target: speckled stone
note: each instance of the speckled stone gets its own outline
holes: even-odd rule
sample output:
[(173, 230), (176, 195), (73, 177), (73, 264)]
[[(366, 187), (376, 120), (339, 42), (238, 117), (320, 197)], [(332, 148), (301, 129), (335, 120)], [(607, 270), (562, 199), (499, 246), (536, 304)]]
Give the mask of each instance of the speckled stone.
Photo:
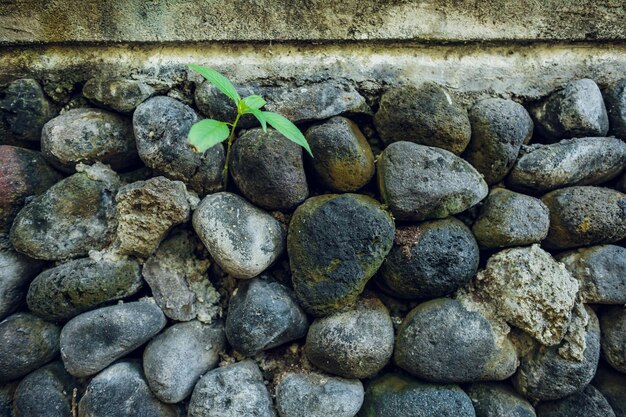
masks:
[(588, 385), (581, 391), (559, 400), (540, 403), (537, 407), (537, 417), (615, 417), (615, 414), (608, 402), (600, 392), (592, 386)]
[(535, 411), (532, 405), (505, 383), (474, 383), (465, 390), (471, 399), (476, 413), (476, 417), (536, 417)]
[(82, 93), (85, 97), (98, 106), (126, 114), (132, 113), (137, 106), (156, 93), (155, 89), (142, 81), (130, 79), (112, 79), (97, 77), (87, 81), (83, 87)]
[(612, 306), (603, 311), (600, 316), (600, 322), (602, 331), (601, 336), (601, 344), (603, 356), (608, 363), (615, 369), (626, 374), (626, 307), (620, 305), (618, 306)]

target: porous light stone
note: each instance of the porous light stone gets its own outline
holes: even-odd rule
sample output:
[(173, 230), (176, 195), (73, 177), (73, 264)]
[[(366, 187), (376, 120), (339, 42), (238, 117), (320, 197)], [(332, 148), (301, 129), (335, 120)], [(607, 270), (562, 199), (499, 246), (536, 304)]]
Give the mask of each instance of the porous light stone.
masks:
[(53, 417), (67, 417), (71, 415), (73, 389), (78, 388), (78, 383), (72, 376), (67, 373), (60, 361), (56, 361), (37, 370), (31, 373), (21, 381), (15, 393), (14, 402), (14, 408), (16, 416), (23, 417), (36, 417), (40, 416)]
[(209, 417), (213, 416), (228, 417), (253, 416), (258, 417), (276, 417), (276, 412), (273, 407), (271, 397), (264, 383), (260, 369), (252, 360), (245, 361), (236, 363), (212, 370), (203, 375), (195, 387), (189, 405), (188, 417)]
[(27, 298), (28, 306), (31, 311), (44, 319), (52, 321), (65, 321), (83, 312), (87, 311), (107, 302), (124, 298), (134, 294), (140, 290), (143, 284), (140, 265), (136, 261), (123, 259), (115, 260), (82, 258), (64, 263), (46, 270), (35, 278), (29, 288)]
[(226, 335), (231, 346), (237, 351), (246, 355), (253, 355), (264, 350), (272, 348), (305, 336), (308, 329), (308, 318), (296, 301), (292, 290), (266, 276), (262, 276), (246, 281), (240, 282), (236, 290), (230, 298), (226, 322)]
[(390, 144), (378, 159), (378, 181), (381, 196), (397, 220), (422, 220), (442, 218), (459, 213), (473, 206), (487, 196), (488, 187), (480, 174), (466, 161), (445, 150), (404, 141)]
[(593, 380), (592, 385), (601, 392), (601, 393), (609, 403), (617, 417), (626, 417), (626, 380), (623, 373), (618, 372), (606, 365), (600, 364)]
[(600, 316), (601, 332), (601, 344), (603, 356), (610, 365), (615, 369), (626, 374), (626, 307), (621, 306), (612, 306), (602, 312)]
[(225, 155), (222, 143), (214, 146), (202, 154), (194, 152), (188, 142), (187, 136), (192, 125), (199, 120), (194, 110), (190, 107), (173, 98), (161, 96), (151, 98), (139, 105), (133, 114), (133, 127), (139, 156), (145, 165), (173, 180), (179, 180), (185, 182), (189, 189), (204, 195), (220, 190), (222, 186), (222, 176), (225, 159)]
[(188, 322), (174, 324), (156, 337), (146, 346), (143, 355), (143, 367), (148, 384), (156, 397), (165, 403), (177, 403), (185, 399), (191, 394), (196, 383), (202, 374), (216, 366), (219, 360), (219, 353), (223, 350), (225, 343), (223, 324), (219, 321), (209, 325), (193, 320)]
[(444, 87), (432, 82), (427, 82), (418, 86), (409, 85), (392, 88), (387, 91), (381, 96), (379, 109), (374, 118), (375, 125), (383, 141), (388, 144), (399, 141), (409, 141), (419, 144), (441, 148), (458, 155), (465, 149), (470, 141), (471, 133), (470, 121), (466, 109), (460, 105)]
[(166, 320), (162, 312), (157, 305), (149, 301), (139, 301), (102, 308), (84, 313), (73, 318), (63, 327), (60, 340), (61, 348), (61, 354), (65, 367), (71, 375), (83, 377), (98, 373), (116, 360), (126, 355), (145, 343), (158, 333), (165, 327)]
[(332, 377), (316, 373), (289, 372), (281, 376), (276, 388), (276, 407), (280, 417), (355, 417), (363, 402), (364, 392), (362, 383), (358, 380), (349, 380)]
[(359, 417), (476, 417), (475, 412), (470, 399), (464, 391), (456, 385), (429, 384), (398, 374), (389, 373), (375, 379), (368, 384), (366, 389), (364, 403), (359, 413)]
[(566, 139), (554, 144), (539, 146), (522, 155), (513, 167), (507, 180), (508, 184), (514, 189), (543, 192), (574, 185), (594, 185), (603, 183), (612, 179), (619, 175), (626, 166), (626, 144), (622, 140), (610, 137), (584, 137), (582, 138)]
[(614, 245), (600, 245), (581, 249), (561, 254), (558, 258), (559, 262), (563, 263), (574, 278), (578, 280), (580, 285), (579, 296), (584, 303), (595, 304), (626, 304), (626, 282), (624, 278), (626, 274), (626, 248)]
[(82, 95), (98, 106), (126, 114), (132, 113), (135, 108), (144, 101), (154, 95), (156, 91), (153, 87), (139, 80), (125, 79), (111, 79), (96, 77), (88, 80), (83, 87)]
[(152, 292), (153, 297), (166, 316), (176, 321), (187, 321), (195, 319), (205, 323), (210, 323), (221, 313), (220, 296), (206, 275), (210, 265), (207, 253), (202, 243), (192, 230), (176, 230), (165, 240), (161, 244), (153, 256), (147, 259), (143, 267), (142, 273)]
[(227, 273), (237, 278), (246, 279), (259, 275), (273, 263), (282, 253), (285, 247), (285, 232), (281, 224), (267, 213), (255, 207), (236, 194), (222, 192), (206, 196), (201, 202), (193, 214), (193, 227), (196, 232), (217, 264)]
[(326, 317), (316, 319), (310, 326), (306, 340), (305, 349), (308, 359), (316, 366), (330, 373), (347, 378), (367, 378), (376, 375), (390, 360), (394, 346), (394, 331), (392, 322), (388, 311), (381, 301), (370, 294), (366, 294), (356, 300), (354, 304)]
[(232, 176), (242, 195), (254, 204), (269, 210), (290, 210), (305, 200), (310, 195), (304, 168), (302, 147), (291, 141), (275, 130), (269, 129), (266, 134), (261, 128), (248, 130), (240, 135), (233, 145), (229, 163)]
[(626, 194), (606, 188), (587, 186), (576, 186), (553, 191), (543, 196), (542, 200), (550, 210), (550, 227), (548, 235), (544, 243), (548, 248), (565, 249), (604, 243), (611, 243), (616, 242), (626, 237)]
[(615, 417), (615, 414), (608, 402), (600, 392), (590, 384), (580, 392), (575, 393), (560, 400), (544, 402), (540, 403), (537, 407), (537, 417), (543, 417)]
[(550, 223), (549, 218), (549, 210), (541, 200), (527, 195), (517, 193), (501, 188), (496, 188), (491, 191), (481, 207), (479, 215), (472, 227), (472, 231), (480, 245), (485, 248), (498, 248), (516, 246), (524, 246), (540, 242), (547, 237)]
[(474, 383), (467, 388), (466, 392), (472, 401), (477, 417), (536, 417), (535, 411), (533, 407), (530, 403), (517, 393), (508, 385), (504, 383)]
[(113, 197), (119, 186), (119, 179), (115, 173), (105, 166), (97, 164), (91, 167), (79, 166), (80, 172), (62, 180), (25, 206), (16, 216), (11, 229), (11, 242), (17, 250), (34, 258), (48, 260), (59, 260), (84, 256), (91, 250), (101, 250), (113, 241), (117, 224), (115, 217), (115, 206)]
[(605, 136), (609, 127), (609, 122), (601, 91), (594, 81), (590, 79), (580, 79), (569, 81), (562, 89), (553, 93), (538, 105), (531, 109), (531, 113), (535, 121), (535, 125), (544, 137), (553, 141), (575, 137), (600, 136)]
[(479, 250), (475, 239), (468, 227), (454, 217), (412, 225), (399, 227), (396, 231), (394, 243), (381, 268), (376, 281), (383, 290), (396, 297), (411, 299), (425, 299), (443, 296), (452, 292), (469, 281), (477, 272), (479, 260)]
[(609, 133), (614, 135), (619, 138), (626, 139), (626, 78), (624, 78), (607, 87), (607, 88), (604, 92), (604, 98), (607, 110), (610, 128)]
[(162, 403), (153, 395), (146, 381), (139, 363), (134, 361), (121, 361), (112, 365), (94, 377), (89, 383), (78, 405), (78, 416), (83, 417), (116, 417), (141, 416), (178, 417), (182, 414), (175, 406)]
[(354, 300), (363, 290), (367, 282), (377, 271), (392, 246), (395, 227), (390, 214), (382, 208), (379, 202), (367, 196), (354, 194), (330, 194), (310, 198), (295, 211), (291, 219), (287, 242), (294, 289), (301, 306), (308, 312), (316, 316), (324, 316), (337, 311)]
[(440, 298), (420, 304), (410, 312), (399, 327), (394, 354), (394, 361), (398, 366), (423, 380), (446, 383), (453, 382), (468, 382), (484, 380), (504, 380), (515, 372), (517, 365), (516, 351), (508, 339), (501, 339), (487, 318), (477, 311), (470, 311), (458, 301), (444, 298)]
[(342, 117), (334, 117), (326, 122), (312, 127), (306, 131), (305, 136), (315, 157), (309, 159), (312, 166), (317, 176), (325, 186), (334, 191), (343, 192), (352, 192), (358, 190), (369, 182), (373, 176), (375, 171), (374, 157), (370, 146), (356, 124), (349, 119)]
[(43, 128), (41, 136), (41, 148), (43, 156), (54, 166), (64, 172), (70, 173), (75, 172), (75, 166), (79, 163), (91, 164), (97, 161), (110, 165), (115, 170), (128, 168), (138, 161), (131, 121), (119, 115), (105, 110), (88, 108), (78, 108), (69, 110), (49, 121)]
[(532, 136), (534, 126), (531, 117), (523, 106), (511, 100), (495, 98), (478, 101), (469, 111), (469, 117), (471, 125), (471, 141), (463, 156), (479, 172), (483, 175), (487, 184), (492, 185), (503, 179), (512, 167), (520, 151), (521, 146), (529, 142)]
[(59, 354), (59, 338), (61, 329), (53, 323), (46, 322), (30, 313), (16, 313), (0, 322), (0, 381), (7, 382), (20, 378), (54, 359)]
[(172, 181), (164, 177), (156, 177), (148, 180), (131, 183), (120, 188), (115, 198), (116, 203), (118, 226), (117, 231), (116, 248), (119, 253), (141, 257), (148, 257), (156, 250), (159, 244), (173, 226), (187, 222), (190, 217), (190, 200), (198, 200), (188, 194), (184, 183), (180, 181)]

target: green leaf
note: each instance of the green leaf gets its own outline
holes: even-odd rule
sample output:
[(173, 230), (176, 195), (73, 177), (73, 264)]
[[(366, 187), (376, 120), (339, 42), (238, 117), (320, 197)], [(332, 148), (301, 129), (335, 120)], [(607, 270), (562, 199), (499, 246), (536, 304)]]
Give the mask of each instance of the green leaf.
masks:
[(200, 66), (191, 64), (188, 67), (202, 75), (202, 76), (216, 87), (223, 93), (230, 98), (237, 104), (241, 99), (235, 88), (231, 82), (224, 76), (218, 72), (210, 68)]
[(196, 152), (204, 153), (208, 149), (227, 139), (230, 133), (229, 128), (227, 123), (211, 119), (205, 119), (194, 124), (191, 128), (188, 137), (189, 142)]
[(251, 112), (261, 124), (262, 128), (264, 132), (267, 132), (267, 122), (264, 115), (262, 114), (264, 113), (257, 109), (255, 109), (251, 111)]
[(266, 122), (276, 129), (280, 133), (288, 139), (301, 146), (313, 157), (312, 152), (305, 138), (298, 128), (293, 123), (283, 116), (279, 114), (271, 112), (262, 112), (263, 117), (265, 118)]
[(253, 95), (243, 98), (243, 101), (247, 106), (250, 110), (257, 110), (264, 106), (267, 102), (260, 96), (256, 95)]

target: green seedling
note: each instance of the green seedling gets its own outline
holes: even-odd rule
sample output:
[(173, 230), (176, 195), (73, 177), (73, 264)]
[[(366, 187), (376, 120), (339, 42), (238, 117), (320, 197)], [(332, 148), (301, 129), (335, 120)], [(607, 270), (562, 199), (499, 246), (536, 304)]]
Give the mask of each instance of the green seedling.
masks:
[(251, 95), (242, 99), (231, 82), (223, 75), (212, 69), (196, 65), (187, 66), (201, 75), (235, 103), (237, 110), (236, 119), (231, 123), (210, 119), (205, 119), (196, 123), (191, 127), (188, 137), (189, 143), (196, 152), (203, 153), (208, 149), (226, 140), (227, 144), (226, 159), (223, 174), (223, 184), (225, 191), (228, 184), (228, 165), (232, 143), (236, 140), (235, 130), (240, 119), (243, 115), (252, 114), (259, 122), (266, 133), (268, 124), (288, 139), (301, 146), (313, 157), (311, 150), (303, 134), (291, 121), (279, 114), (260, 110), (267, 103), (261, 96)]

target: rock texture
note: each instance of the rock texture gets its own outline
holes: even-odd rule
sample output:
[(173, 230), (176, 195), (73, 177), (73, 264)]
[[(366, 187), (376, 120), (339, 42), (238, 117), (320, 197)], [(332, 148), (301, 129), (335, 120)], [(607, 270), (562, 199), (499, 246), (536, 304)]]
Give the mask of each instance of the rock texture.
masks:
[(624, 379), (623, 374), (618, 372), (607, 366), (601, 365), (598, 369), (592, 383), (595, 388), (597, 388), (609, 403), (617, 417), (622, 417), (626, 416), (626, 382)]
[(603, 356), (610, 365), (615, 369), (626, 374), (626, 308), (623, 306), (613, 306), (602, 312), (600, 318), (600, 322), (602, 331), (601, 336), (601, 344)]
[(577, 416), (594, 417), (615, 417), (615, 414), (608, 402), (600, 392), (592, 386), (588, 384), (581, 392), (573, 394), (560, 400), (540, 403), (537, 408), (537, 413), (538, 417), (573, 417)]
[(2, 120), (10, 136), (17, 141), (37, 142), (40, 140), (41, 130), (45, 123), (51, 119), (56, 115), (57, 111), (45, 94), (38, 82), (33, 79), (19, 79), (10, 83), (4, 92), (3, 97), (0, 101), (0, 107)]
[(35, 417), (39, 416), (54, 417), (66, 417), (71, 415), (72, 399), (73, 390), (78, 388), (78, 383), (64, 368), (62, 362), (56, 361), (31, 373), (21, 381), (15, 393), (14, 402), (15, 415), (21, 417)]
[(123, 79), (111, 79), (98, 77), (88, 80), (83, 87), (82, 93), (85, 97), (98, 106), (126, 114), (132, 113), (137, 106), (156, 93), (155, 89), (151, 86), (139, 80)]
[(509, 386), (503, 383), (474, 383), (465, 390), (472, 401), (477, 417), (536, 417), (535, 410), (532, 405)]
[(604, 97), (610, 124), (610, 128), (609, 132), (619, 138), (626, 138), (626, 78), (623, 78), (608, 87), (604, 92)]

